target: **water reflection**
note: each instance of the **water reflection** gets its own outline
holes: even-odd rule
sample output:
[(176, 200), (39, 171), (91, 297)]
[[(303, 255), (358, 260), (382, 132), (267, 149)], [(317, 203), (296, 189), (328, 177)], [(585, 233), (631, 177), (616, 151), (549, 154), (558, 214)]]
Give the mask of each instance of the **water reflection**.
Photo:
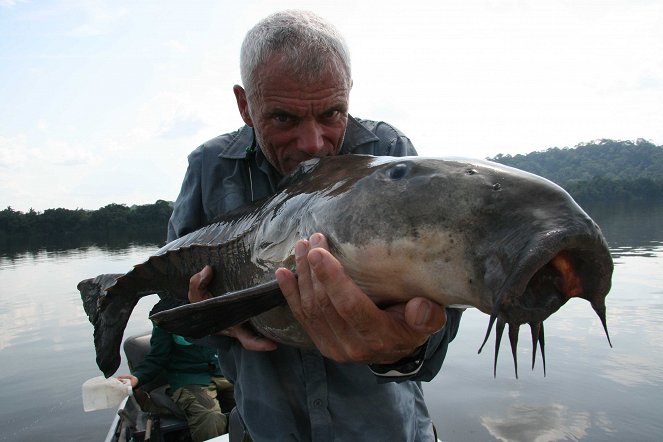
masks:
[[(614, 348), (609, 348), (600, 322), (586, 300), (570, 300), (561, 310), (546, 321), (546, 349), (547, 377), (543, 376), (539, 358), (535, 371), (528, 370), (532, 350), (524, 329), (517, 355), (523, 366), (516, 381), (507, 340), (503, 340), (496, 378), (492, 378), (492, 350), (476, 354), (486, 330), (488, 317), (472, 308), (465, 313), (458, 336), (450, 347), (441, 374), (423, 388), (442, 441), (533, 441), (580, 440), (584, 442), (638, 440), (661, 440), (660, 410), (663, 405), (663, 280), (663, 204), (593, 205), (587, 208), (605, 232), (616, 264), (611, 293), (607, 298), (608, 324)], [(0, 279), (4, 285), (0, 297), (0, 390), (13, 401), (0, 401), (0, 440), (30, 440), (34, 434), (50, 434), (57, 440), (102, 440), (114, 413), (83, 414), (79, 387), (85, 379), (98, 375), (92, 338), (92, 328), (85, 314), (76, 287), (79, 280), (102, 273), (125, 272), (157, 250), (162, 240), (158, 238), (144, 243), (126, 239), (98, 244), (84, 241), (0, 249)], [(156, 298), (141, 300), (130, 320), (126, 335), (149, 330), (147, 315)], [(119, 371), (128, 370), (124, 362)]]
[(17, 259), (43, 256), (43, 253), (55, 254), (66, 253), (68, 257), (71, 253), (78, 254), (85, 253), (91, 249), (99, 249), (112, 254), (115, 252), (121, 252), (130, 247), (145, 245), (152, 245), (157, 249), (164, 244), (164, 235), (159, 232), (152, 232), (139, 237), (131, 236), (123, 236), (98, 238), (90, 237), (80, 237), (69, 235), (62, 238), (52, 238), (45, 242), (34, 243), (30, 241), (6, 242), (0, 244), (0, 259), (4, 258), (11, 261)]
[[(587, 436), (587, 431), (592, 425), (592, 412), (572, 412), (566, 406), (559, 404), (549, 404), (551, 405), (539, 406), (515, 405), (508, 408), (503, 416), (486, 416), (481, 418), (481, 423), (495, 439), (502, 441), (519, 442), (546, 442), (572, 440), (579, 440)], [(610, 422), (602, 416), (596, 420), (605, 426)]]
[[(543, 377), (539, 367), (532, 372), (523, 367), (517, 381), (513, 376), (512, 362), (508, 356), (498, 361), (497, 379), (492, 377), (492, 354), (477, 355), (476, 350), (485, 330), (486, 316), (472, 309), (466, 312), (457, 338), (451, 346), (442, 373), (424, 387), (428, 403), (442, 439), (452, 441), (588, 441), (661, 440), (660, 410), (663, 402), (663, 297), (663, 204), (590, 205), (586, 209), (604, 231), (615, 263), (612, 290), (606, 299), (609, 330), (614, 348), (609, 347), (598, 318), (585, 300), (571, 300), (546, 321), (546, 349), (547, 377)], [(518, 348), (518, 360), (531, 360), (531, 346)], [(499, 354), (508, 355), (509, 350), (504, 342)], [(521, 341), (526, 342), (528, 338), (521, 334)]]
[(616, 203), (598, 203), (585, 205), (584, 209), (597, 223), (601, 228), (615, 257), (625, 254), (636, 254), (642, 256), (654, 256), (653, 250), (663, 245), (663, 204), (648, 202), (618, 202)]

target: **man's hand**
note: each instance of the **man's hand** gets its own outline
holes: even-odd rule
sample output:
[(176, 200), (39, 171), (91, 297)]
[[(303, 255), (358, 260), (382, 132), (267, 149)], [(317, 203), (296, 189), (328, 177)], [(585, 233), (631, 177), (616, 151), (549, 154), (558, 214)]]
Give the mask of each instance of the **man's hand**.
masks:
[(211, 298), (212, 294), (207, 289), (212, 280), (214, 275), (213, 269), (210, 265), (206, 265), (200, 272), (193, 275), (190, 279), (189, 283), (188, 298), (190, 303), (199, 302)]
[(331, 255), (325, 236), (317, 233), (311, 236), (310, 241), (302, 240), (296, 244), (295, 251), (297, 278), (288, 269), (280, 268), (276, 271), (276, 278), (293, 313), (323, 355), (338, 362), (349, 362), (379, 364), (393, 363), (412, 354), (418, 347), (425, 343), (429, 336), (443, 327), (446, 321), (446, 314), (443, 307), (425, 298), (414, 298), (406, 303), (394, 305), (383, 310), (377, 307), (371, 300), (345, 273), (339, 261)]
[[(249, 326), (242, 324), (227, 329), (220, 332), (220, 334), (236, 338), (246, 350), (261, 351), (270, 351), (276, 349), (277, 345), (274, 341), (257, 334), (256, 334)], [(190, 278), (188, 296), (190, 303), (198, 302), (210, 298), (212, 295), (207, 289), (214, 276), (214, 272), (212, 266), (206, 265), (200, 273), (195, 274)]]

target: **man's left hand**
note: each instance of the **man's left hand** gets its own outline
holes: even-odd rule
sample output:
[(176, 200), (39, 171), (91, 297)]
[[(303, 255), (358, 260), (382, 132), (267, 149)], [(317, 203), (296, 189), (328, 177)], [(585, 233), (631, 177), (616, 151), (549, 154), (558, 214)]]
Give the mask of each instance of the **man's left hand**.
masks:
[(295, 251), (297, 277), (289, 270), (281, 268), (276, 271), (276, 277), (292, 312), (323, 355), (338, 362), (349, 362), (373, 364), (390, 364), (410, 355), (427, 340), (430, 335), (443, 327), (446, 321), (445, 308), (425, 298), (417, 297), (381, 310), (350, 278), (344, 271), (340, 263), (330, 252), (325, 236), (316, 232), (309, 240), (301, 240), (296, 244)]

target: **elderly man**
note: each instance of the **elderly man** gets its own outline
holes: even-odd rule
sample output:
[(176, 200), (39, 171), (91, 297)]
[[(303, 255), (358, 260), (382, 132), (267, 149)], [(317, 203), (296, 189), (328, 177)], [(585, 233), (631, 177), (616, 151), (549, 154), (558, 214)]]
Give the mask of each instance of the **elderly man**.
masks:
[[(318, 349), (304, 350), (274, 343), (244, 325), (227, 330), (224, 335), (207, 339), (218, 347), (223, 373), (234, 383), (238, 410), (253, 440), (350, 441), (382, 440), (399, 441), (434, 441), (434, 429), (426, 407), (420, 382), (432, 379), (439, 370), (460, 321), (461, 311), (442, 307), (422, 297), (381, 310), (350, 280), (337, 260), (329, 252), (325, 236), (316, 234), (298, 242), (295, 249), (297, 278), (287, 269), (278, 269), (275, 275), (291, 309)], [(244, 87), (237, 85), (233, 89), (244, 126), (241, 130), (214, 138), (194, 150), (189, 157), (189, 166), (170, 221), (168, 240), (175, 239), (243, 205), (275, 193), (278, 181), (302, 161), (316, 157), (351, 153), (394, 156), (417, 155), (408, 137), (386, 123), (354, 118), (347, 113), (352, 82), (349, 53), (342, 37), (333, 26), (309, 12), (288, 11), (268, 16), (247, 33), (241, 49), (241, 74)], [(194, 302), (209, 297), (206, 287), (214, 276), (208, 266), (190, 280), (189, 299)]]

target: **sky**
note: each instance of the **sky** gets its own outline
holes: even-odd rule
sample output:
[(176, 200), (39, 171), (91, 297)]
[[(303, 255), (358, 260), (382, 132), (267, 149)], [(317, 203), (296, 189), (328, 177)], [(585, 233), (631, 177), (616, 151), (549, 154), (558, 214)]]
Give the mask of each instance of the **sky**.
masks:
[(345, 37), (352, 55), (354, 85), (349, 103), (352, 116), (387, 121), (407, 134), (421, 155), (487, 158), (501, 153), (515, 155), (557, 147), (571, 147), (597, 139), (634, 140), (641, 138), (663, 145), (663, 3), (659, 0), (432, 0), (243, 1), (0, 0), (0, 208), (22, 211), (58, 208), (95, 210), (108, 204), (148, 204), (177, 198), (189, 152), (207, 140), (242, 126), (231, 87), (239, 83), (239, 49), (246, 31), (269, 13), (292, 8), (312, 10), (336, 25)]

